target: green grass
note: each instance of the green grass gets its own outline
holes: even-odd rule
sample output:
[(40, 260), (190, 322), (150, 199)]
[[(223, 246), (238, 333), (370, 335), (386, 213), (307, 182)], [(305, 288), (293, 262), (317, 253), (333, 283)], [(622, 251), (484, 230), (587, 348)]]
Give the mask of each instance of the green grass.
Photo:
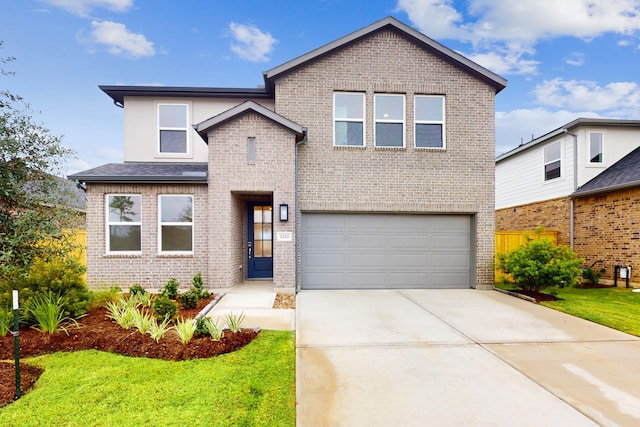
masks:
[(28, 359), (28, 363), (43, 367), (45, 371), (34, 388), (17, 401), (0, 409), (0, 418), (2, 426), (47, 426), (51, 425), (80, 426), (152, 425), (161, 426), (295, 426), (295, 354), (294, 333), (290, 331), (265, 331), (261, 332), (258, 338), (241, 350), (209, 359), (172, 362), (143, 358), (135, 358), (91, 350), (69, 353), (57, 353)]
[[(582, 289), (572, 287), (562, 288), (553, 287), (543, 290), (544, 293), (552, 294), (563, 300), (548, 302), (541, 302), (542, 305), (622, 331), (640, 337), (640, 292), (634, 292), (627, 288), (604, 288)], [(514, 288), (495, 285), (503, 289), (512, 289)]]

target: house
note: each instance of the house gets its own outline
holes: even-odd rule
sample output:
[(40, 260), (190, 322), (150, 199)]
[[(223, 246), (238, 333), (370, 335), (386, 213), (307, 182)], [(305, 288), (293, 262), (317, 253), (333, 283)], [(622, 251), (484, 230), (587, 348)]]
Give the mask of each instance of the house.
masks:
[(615, 266), (640, 266), (640, 225), (636, 212), (640, 202), (640, 121), (630, 120), (579, 118), (547, 134), (496, 158), (496, 230), (531, 230), (540, 226), (558, 231), (558, 243), (570, 246), (595, 269), (606, 268), (603, 283), (613, 283)]
[(252, 279), (268, 279), (279, 289), (444, 288), (493, 287), (494, 199), (494, 96), (506, 86), (505, 80), (390, 16), (265, 72), (263, 88), (100, 86), (116, 105), (124, 108), (124, 163), (105, 165), (70, 176), (87, 186), (88, 220), (88, 279), (90, 286), (139, 283), (156, 287), (173, 276), (185, 285), (200, 271), (209, 287), (225, 288)]

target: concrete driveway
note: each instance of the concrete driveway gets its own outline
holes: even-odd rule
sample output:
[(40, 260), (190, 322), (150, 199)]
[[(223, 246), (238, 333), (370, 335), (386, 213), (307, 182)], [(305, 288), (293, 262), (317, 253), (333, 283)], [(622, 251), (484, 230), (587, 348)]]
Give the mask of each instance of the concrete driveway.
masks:
[(640, 339), (623, 333), (494, 291), (471, 290), (339, 291), (301, 291), (297, 297), (296, 323), (297, 337), (297, 426), (579, 426), (640, 426)]

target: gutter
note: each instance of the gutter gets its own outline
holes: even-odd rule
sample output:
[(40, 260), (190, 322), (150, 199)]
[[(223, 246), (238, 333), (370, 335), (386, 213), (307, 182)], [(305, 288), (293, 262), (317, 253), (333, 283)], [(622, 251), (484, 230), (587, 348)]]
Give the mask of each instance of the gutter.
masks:
[(299, 197), (298, 184), (299, 180), (298, 173), (298, 147), (308, 141), (307, 128), (303, 128), (303, 138), (295, 144), (295, 159), (294, 163), (295, 165), (294, 202), (295, 208), (294, 210), (296, 218), (295, 225), (295, 291), (296, 295), (300, 288), (299, 277), (300, 239), (300, 226), (301, 214), (299, 215)]

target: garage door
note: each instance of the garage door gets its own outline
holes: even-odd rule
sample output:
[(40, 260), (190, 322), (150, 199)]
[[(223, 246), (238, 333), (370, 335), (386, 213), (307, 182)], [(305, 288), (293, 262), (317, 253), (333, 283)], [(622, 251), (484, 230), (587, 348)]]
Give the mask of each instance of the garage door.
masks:
[(303, 213), (302, 218), (302, 289), (343, 289), (470, 288), (472, 274), (471, 217), (463, 215), (400, 215), (378, 214), (335, 214)]

